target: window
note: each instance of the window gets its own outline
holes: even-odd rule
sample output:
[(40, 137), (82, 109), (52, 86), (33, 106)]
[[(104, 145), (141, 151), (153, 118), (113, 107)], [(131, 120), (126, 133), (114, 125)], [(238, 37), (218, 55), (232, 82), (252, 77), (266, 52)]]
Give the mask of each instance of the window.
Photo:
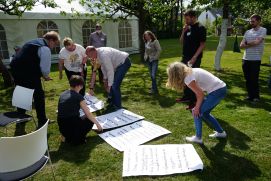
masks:
[[(54, 31), (58, 32), (58, 28), (56, 24), (52, 21), (46, 20), (44, 20), (40, 22), (37, 27), (37, 34), (39, 38), (43, 37), (44, 34), (50, 31)], [(52, 54), (58, 54), (60, 50), (60, 46), (58, 46), (53, 49), (51, 51)]]
[(85, 22), (82, 27), (83, 42), (83, 46), (86, 47), (89, 45), (89, 37), (91, 33), (95, 31), (96, 21), (92, 20), (89, 20), (85, 21)]
[(0, 24), (0, 59), (8, 59), (9, 57), (8, 47), (7, 44), (6, 35), (4, 27)]
[(132, 47), (132, 29), (130, 24), (126, 21), (123, 21), (119, 23), (118, 33), (119, 35), (119, 48), (123, 48)]

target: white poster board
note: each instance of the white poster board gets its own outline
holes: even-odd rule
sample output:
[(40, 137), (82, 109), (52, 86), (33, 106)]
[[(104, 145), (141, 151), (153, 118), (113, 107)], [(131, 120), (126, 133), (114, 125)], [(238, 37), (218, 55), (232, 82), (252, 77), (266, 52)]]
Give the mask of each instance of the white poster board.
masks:
[[(136, 114), (124, 109), (120, 109), (114, 112), (96, 117), (97, 120), (100, 124), (104, 130), (118, 127), (126, 125), (140, 120), (144, 119), (144, 117)], [(95, 123), (92, 129), (97, 129)]]
[[(84, 98), (85, 98), (88, 109), (89, 107), (90, 112), (94, 112), (98, 110), (100, 110), (104, 108), (104, 102), (98, 99), (94, 96), (88, 95), (90, 94), (85, 94)], [(85, 115), (82, 109), (79, 110), (80, 116), (81, 117), (83, 117)]]
[(200, 169), (203, 170), (203, 163), (192, 144), (166, 144), (164, 145), (143, 145), (135, 147), (129, 149), (124, 151), (123, 168), (123, 177), (131, 176), (148, 175), (166, 175), (178, 173), (184, 173), (189, 172)]
[(147, 142), (157, 137), (167, 134), (172, 133), (166, 129), (147, 121), (140, 121), (129, 125), (109, 131), (106, 132), (98, 135), (113, 147), (120, 151), (123, 151), (131, 147), (139, 145)]

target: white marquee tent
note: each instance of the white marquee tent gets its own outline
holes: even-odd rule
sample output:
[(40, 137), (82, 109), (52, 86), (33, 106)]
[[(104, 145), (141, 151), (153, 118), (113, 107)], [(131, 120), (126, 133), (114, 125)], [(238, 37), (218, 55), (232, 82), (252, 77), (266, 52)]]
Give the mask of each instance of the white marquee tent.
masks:
[[(88, 8), (81, 5), (76, 1), (72, 1), (70, 5), (66, 0), (55, 0), (59, 7), (55, 8), (44, 7), (43, 5), (37, 5), (30, 11), (25, 12), (22, 17), (7, 15), (0, 11), (0, 56), (5, 58), (4, 59), (5, 64), (14, 52), (13, 48), (17, 45), (22, 46), (25, 42), (36, 38), (49, 30), (57, 30), (62, 38), (66, 37), (70, 37), (77, 43), (86, 46), (90, 32), (94, 30), (96, 22), (99, 22), (99, 17), (95, 18), (86, 15), (89, 13)], [(138, 21), (136, 17), (130, 17), (125, 21), (114, 22), (111, 20), (106, 20), (105, 22), (101, 23), (103, 32), (107, 34), (108, 39), (107, 42), (107, 46), (122, 50), (131, 53), (138, 52), (139, 48), (138, 29)], [(57, 61), (58, 48), (53, 54), (53, 62)], [(71, 12), (74, 10), (80, 12), (81, 16), (77, 17)], [(66, 15), (60, 14), (60, 11), (65, 11)]]

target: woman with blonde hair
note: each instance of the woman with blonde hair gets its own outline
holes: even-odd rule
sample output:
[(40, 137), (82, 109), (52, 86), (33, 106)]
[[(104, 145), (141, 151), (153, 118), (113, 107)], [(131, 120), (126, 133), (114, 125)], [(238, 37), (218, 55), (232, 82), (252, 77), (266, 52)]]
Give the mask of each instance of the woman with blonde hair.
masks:
[[(59, 55), (59, 78), (61, 81), (62, 77), (62, 70), (64, 69), (68, 80), (70, 80), (71, 76), (74, 75), (79, 75), (83, 77), (84, 78), (84, 82), (86, 81), (86, 77), (87, 71), (85, 49), (84, 47), (74, 42), (71, 38), (67, 37), (66, 36), (63, 40), (63, 45), (64, 47), (60, 50)], [(84, 96), (85, 94), (85, 84), (81, 90), (80, 89), (80, 94)]]
[[(196, 136), (186, 137), (187, 142), (193, 142), (203, 144), (202, 137), (202, 121), (208, 122), (215, 130), (214, 134), (210, 134), (209, 137), (216, 138), (225, 138), (227, 135), (218, 122), (210, 113), (226, 95), (227, 88), (225, 83), (221, 80), (212, 74), (207, 71), (200, 68), (191, 68), (182, 63), (178, 62), (174, 62), (169, 65), (167, 69), (168, 79), (167, 83), (167, 87), (180, 91), (184, 89), (185, 86), (189, 87), (196, 95), (197, 101), (194, 108), (192, 110), (192, 114), (194, 118), (194, 122), (196, 131)], [(208, 94), (205, 96), (205, 92)]]
[(150, 92), (150, 94), (153, 94), (158, 93), (157, 83), (156, 82), (156, 78), (158, 67), (158, 60), (160, 55), (161, 49), (159, 42), (155, 36), (151, 31), (145, 31), (143, 35), (143, 39), (145, 43), (145, 47), (144, 60), (147, 62), (152, 82), (152, 86)]

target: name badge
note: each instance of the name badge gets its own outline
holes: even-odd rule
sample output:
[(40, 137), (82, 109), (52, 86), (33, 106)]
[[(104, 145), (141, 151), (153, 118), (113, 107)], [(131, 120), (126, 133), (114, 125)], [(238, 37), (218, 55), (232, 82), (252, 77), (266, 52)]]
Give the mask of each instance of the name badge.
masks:
[(187, 32), (187, 36), (190, 36), (191, 34), (191, 32)]
[(101, 41), (104, 41), (106, 39), (102, 38), (101, 37)]

